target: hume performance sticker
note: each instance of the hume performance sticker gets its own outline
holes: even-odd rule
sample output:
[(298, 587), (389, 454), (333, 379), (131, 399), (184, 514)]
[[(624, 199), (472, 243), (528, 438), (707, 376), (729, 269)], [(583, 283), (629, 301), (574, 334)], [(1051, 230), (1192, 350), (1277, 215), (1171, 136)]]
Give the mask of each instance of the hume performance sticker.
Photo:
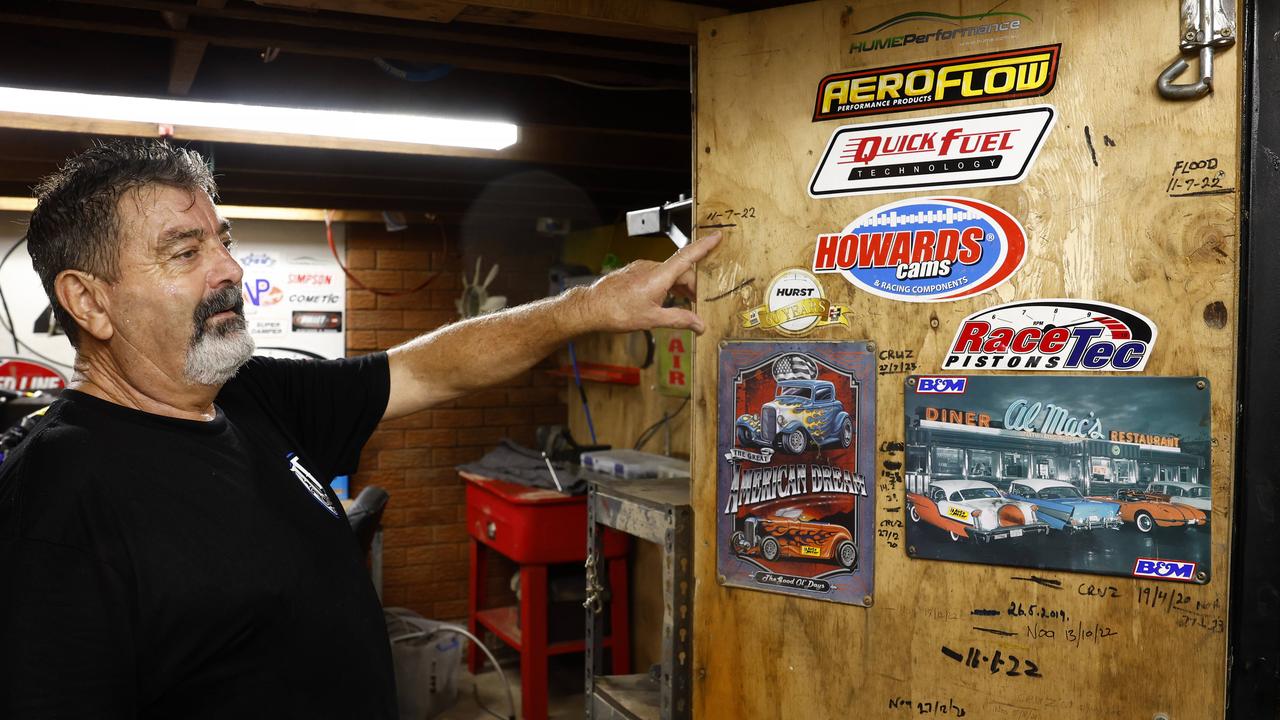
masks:
[(847, 308), (833, 304), (825, 298), (825, 293), (819, 280), (811, 273), (801, 268), (791, 268), (781, 272), (771, 280), (765, 294), (766, 300), (765, 304), (740, 314), (743, 328), (771, 329), (784, 335), (795, 336), (804, 335), (820, 327), (836, 325), (848, 327)]
[(869, 605), (872, 601), (874, 561), (874, 479), (869, 479), (875, 452), (875, 404), (874, 359), (865, 342), (726, 342), (721, 345), (718, 397), (717, 522), (717, 568), (723, 584), (849, 604)]
[(1099, 301), (1068, 299), (1042, 299), (1004, 304), (972, 314), (961, 322), (941, 367), (948, 370), (1032, 370), (1081, 371), (1142, 371), (1146, 366), (1157, 336), (1156, 324), (1132, 309)]
[(1055, 84), (1060, 44), (1027, 48), (832, 74), (825, 77), (818, 84), (813, 121), (969, 104), (1042, 96), (1050, 92)]
[(908, 378), (904, 398), (905, 424), (906, 537), (912, 557), (1204, 583), (1210, 578), (1212, 508), (1210, 387), (1205, 377), (990, 375), (965, 377), (963, 393), (941, 394), (924, 390), (928, 377)]
[(1014, 109), (954, 114), (923, 119), (846, 126), (835, 130), (807, 188), (811, 197), (820, 198), (893, 191), (998, 185), (1021, 182), (1025, 178), (1055, 120), (1055, 110), (1047, 104)]
[(944, 302), (964, 299), (991, 290), (1009, 279), (1025, 260), (1026, 236), (1019, 222), (1003, 209), (977, 199), (956, 197), (914, 198), (883, 205), (862, 215), (838, 232), (817, 236), (813, 268), (816, 273), (839, 273), (858, 288), (884, 298), (909, 302)]

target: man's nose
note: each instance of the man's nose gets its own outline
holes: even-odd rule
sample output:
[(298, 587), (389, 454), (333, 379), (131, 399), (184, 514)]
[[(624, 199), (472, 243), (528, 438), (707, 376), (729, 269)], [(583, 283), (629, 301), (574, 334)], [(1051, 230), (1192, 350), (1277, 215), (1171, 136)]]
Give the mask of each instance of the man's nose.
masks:
[(229, 283), (238, 287), (243, 277), (243, 269), (231, 254), (228, 248), (221, 243), (216, 244), (216, 258), (214, 266), (211, 268), (207, 278), (209, 287), (217, 288)]

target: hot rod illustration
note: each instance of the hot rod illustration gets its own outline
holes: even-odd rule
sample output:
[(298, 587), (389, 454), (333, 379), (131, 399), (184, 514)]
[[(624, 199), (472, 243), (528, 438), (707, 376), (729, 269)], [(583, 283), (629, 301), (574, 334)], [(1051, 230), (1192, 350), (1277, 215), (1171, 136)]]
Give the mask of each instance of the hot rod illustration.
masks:
[(743, 523), (743, 530), (734, 532), (729, 542), (738, 555), (759, 555), (770, 562), (783, 558), (811, 559), (833, 561), (850, 570), (856, 566), (858, 554), (850, 531), (842, 525), (801, 519), (800, 510), (784, 511), (765, 517), (747, 517)]
[[(1189, 505), (1172, 503), (1169, 495), (1153, 492), (1146, 492), (1135, 489), (1126, 489), (1117, 491), (1115, 501), (1120, 502), (1120, 515), (1123, 522), (1132, 524), (1139, 532), (1148, 533), (1157, 527), (1186, 527), (1205, 526), (1208, 522), (1208, 515), (1203, 511)], [(1111, 499), (1103, 497), (1093, 499), (1106, 500)]]
[(1006, 497), (993, 485), (987, 482), (968, 480), (947, 480), (930, 483), (928, 496), (907, 492), (909, 518), (914, 522), (924, 521), (948, 532), (953, 541), (964, 539), (981, 542), (1020, 537), (1024, 535), (1048, 533), (1049, 525), (1038, 518), (1035, 504)]
[(817, 380), (785, 380), (777, 382), (776, 398), (762, 406), (758, 415), (744, 414), (735, 421), (735, 433), (738, 444), (747, 447), (779, 447), (789, 454), (800, 454), (807, 450), (811, 443), (820, 447), (835, 444), (847, 449), (852, 443), (854, 435), (852, 419), (836, 396), (833, 382)]

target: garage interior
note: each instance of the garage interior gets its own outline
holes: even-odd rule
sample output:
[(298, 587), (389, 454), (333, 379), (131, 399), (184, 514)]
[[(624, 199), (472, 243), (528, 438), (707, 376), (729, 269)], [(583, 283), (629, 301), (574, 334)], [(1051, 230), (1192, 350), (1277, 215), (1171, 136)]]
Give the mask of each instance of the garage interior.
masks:
[[(208, 158), (246, 266), (290, 253), (341, 288), (341, 307), (300, 307), (342, 334), (313, 335), (337, 348), (268, 346), (288, 357), (356, 356), (383, 350), (467, 317), (548, 297), (636, 260), (664, 260), (702, 231), (724, 230), (727, 248), (699, 269), (699, 313), (714, 315), (703, 338), (668, 330), (583, 337), (505, 384), (377, 427), (353, 477), (335, 479), (389, 620), (403, 718), (673, 718), (862, 716), (999, 717), (1280, 718), (1280, 596), (1274, 578), (1277, 487), (1265, 406), (1271, 401), (1269, 344), (1246, 341), (1279, 333), (1262, 287), (1280, 274), (1262, 225), (1280, 211), (1263, 193), (1280, 190), (1273, 143), (1280, 129), (1265, 71), (1280, 71), (1280, 49), (1256, 40), (1280, 32), (1280, 8), (1240, 1), (1240, 44), (1216, 55), (1218, 81), (1205, 99), (1177, 105), (1157, 97), (1154, 78), (1176, 54), (1177, 2), (1054, 2), (701, 0), (9, 0), (0, 7), (0, 94), (5, 88), (512, 123), (517, 141), (496, 150), (397, 140), (68, 117), (0, 103), (0, 294), (10, 307), (0, 329), (0, 357), (38, 360), (69, 379), (68, 354), (47, 356), (59, 336), (39, 294), (12, 289), (33, 186), (70, 156), (106, 138), (165, 138)], [(1033, 248), (1021, 277), (975, 305), (884, 302), (829, 276), (830, 300), (848, 308), (853, 324), (808, 339), (868, 339), (896, 369), (878, 371), (877, 447), (869, 482), (880, 484), (877, 589), (855, 608), (730, 588), (716, 570), (721, 341), (782, 339), (743, 323), (773, 275), (790, 266), (810, 267), (813, 235), (834, 231), (885, 198), (828, 201), (803, 191), (821, 144), (835, 128), (883, 116), (814, 124), (813, 85), (837, 71), (1060, 43), (1063, 62), (1054, 94), (1021, 103), (1053, 103), (1059, 114), (1033, 184), (965, 190), (1019, 213)], [(1212, 381), (1212, 492), (1212, 585), (1185, 588), (1187, 601), (1205, 609), (1190, 626), (1128, 579), (1055, 575), (919, 559), (893, 531), (904, 464), (903, 383), (909, 372), (937, 373), (954, 326), (972, 309), (1028, 297), (1093, 298), (1144, 309), (1160, 325), (1162, 353), (1149, 372)], [(1027, 18), (1021, 38), (853, 55), (850, 37), (913, 13), (983, 18), (1003, 10)], [(1022, 620), (994, 632), (968, 614), (1045, 603), (1124, 633), (1119, 643), (1072, 646), (1023, 637)], [(1017, 686), (948, 655), (998, 636), (1055, 674)], [(1174, 161), (1212, 157), (1223, 164), (1229, 192), (1178, 199), (1161, 191)], [(645, 480), (555, 492), (578, 475), (580, 452), (629, 453)], [(493, 473), (513, 445), (541, 477), (541, 490), (522, 490)], [(31, 408), (14, 401), (0, 419), (0, 432)], [(255, 307), (271, 285), (246, 286)], [(1116, 27), (1132, 28), (1122, 48), (1113, 46)], [(324, 671), (340, 687), (341, 667)]]

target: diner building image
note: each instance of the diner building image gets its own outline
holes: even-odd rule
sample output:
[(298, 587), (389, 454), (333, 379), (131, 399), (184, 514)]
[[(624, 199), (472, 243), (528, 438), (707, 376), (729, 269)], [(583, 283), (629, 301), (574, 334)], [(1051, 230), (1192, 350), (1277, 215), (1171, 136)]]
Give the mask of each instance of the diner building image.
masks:
[[(1067, 399), (1056, 403), (1027, 394), (1002, 403), (973, 402), (972, 391), (966, 395), (908, 395), (906, 424), (905, 477), (909, 492), (926, 493), (930, 482), (946, 480), (972, 480), (988, 482), (1005, 491), (1014, 480), (1051, 479), (1069, 482), (1086, 495), (1113, 495), (1121, 489), (1143, 489), (1156, 482), (1209, 483), (1207, 452), (1198, 452), (1208, 444), (1153, 428), (1137, 430), (1111, 425), (1107, 412), (1093, 409), (1093, 417), (1080, 417)], [(1151, 425), (1171, 416), (1151, 413)], [(1018, 378), (982, 378), (980, 380), (1018, 382)], [(1071, 398), (1071, 393), (1053, 394), (1058, 397)], [(968, 378), (971, 389), (979, 378)], [(1005, 426), (1012, 419), (1017, 429)]]

